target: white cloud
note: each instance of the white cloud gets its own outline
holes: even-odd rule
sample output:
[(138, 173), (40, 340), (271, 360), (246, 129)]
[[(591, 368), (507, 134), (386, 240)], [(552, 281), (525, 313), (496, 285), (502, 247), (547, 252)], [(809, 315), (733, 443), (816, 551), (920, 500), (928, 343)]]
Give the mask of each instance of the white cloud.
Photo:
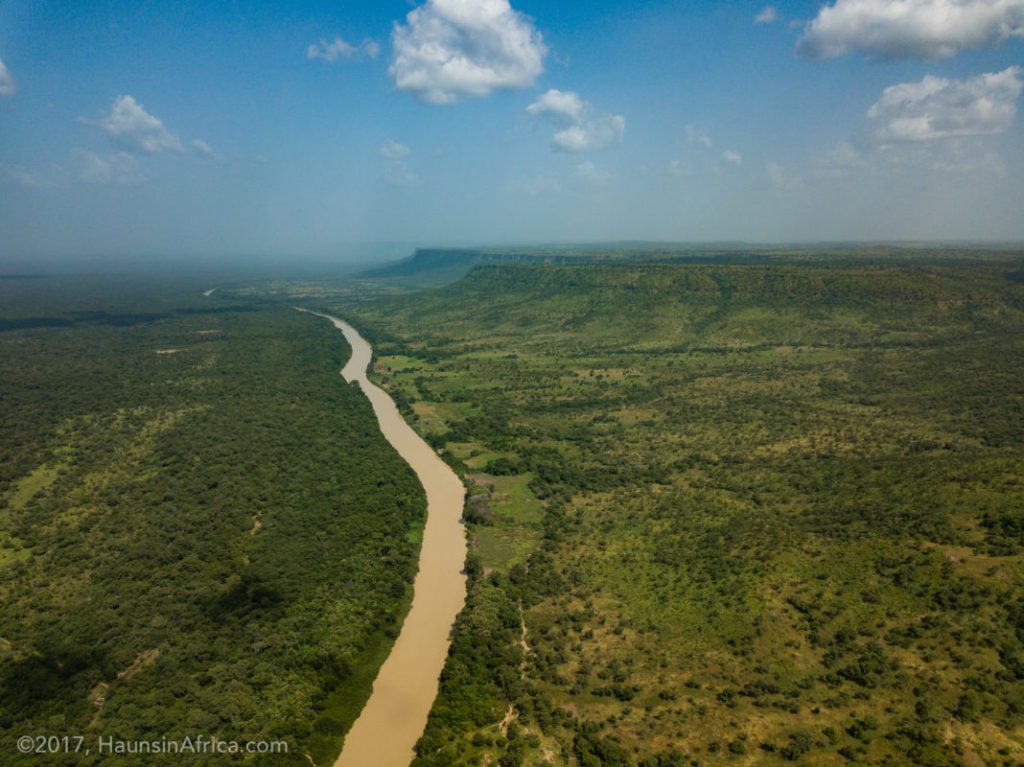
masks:
[(132, 185), (141, 183), (146, 180), (139, 168), (135, 157), (124, 151), (103, 155), (88, 150), (76, 149), (72, 154), (75, 166), (75, 178), (82, 183), (102, 185)]
[(555, 133), (553, 139), (555, 146), (560, 149), (573, 152), (600, 149), (622, 139), (625, 125), (624, 118), (618, 115), (603, 115), (592, 120), (569, 126)]
[(481, 97), (499, 89), (517, 89), (531, 86), (543, 71), (543, 61), (547, 51), (541, 36), (529, 18), (511, 8), (508, 0), (428, 0), (407, 15), (405, 24), (395, 24), (392, 36), (394, 54), (389, 71), (399, 89), (409, 91), (424, 101), (434, 104), (449, 104), (461, 97)]
[(738, 151), (732, 150), (725, 150), (722, 155), (722, 160), (728, 163), (738, 166), (742, 164), (742, 156)]
[(597, 187), (605, 185), (611, 178), (610, 174), (597, 168), (592, 161), (587, 160), (579, 164), (573, 171), (571, 175), (571, 179), (578, 184), (591, 187)]
[(883, 146), (856, 146), (848, 142), (842, 142), (825, 155), (816, 159), (813, 164), (814, 175), (823, 178), (845, 179), (858, 174), (876, 176), (925, 172), (947, 174), (984, 173), (997, 176), (1005, 175), (1005, 169), (1002, 159), (976, 139), (966, 138), (955, 138), (939, 142), (906, 143)]
[(179, 137), (167, 130), (160, 119), (150, 114), (130, 96), (124, 95), (116, 98), (110, 114), (98, 121), (92, 121), (82, 118), (83, 122), (100, 127), (122, 148), (130, 150), (139, 150), (152, 154), (167, 150), (184, 153), (185, 149)]
[(1011, 66), (1005, 70), (957, 80), (928, 76), (917, 82), (903, 83), (886, 88), (881, 97), (867, 112), (871, 125), (857, 142), (843, 142), (813, 162), (814, 175), (823, 178), (845, 178), (855, 174), (878, 176), (915, 173), (1006, 175), (1003, 161), (984, 138), (1010, 129), (1016, 114), (1016, 103), (1024, 88), (1024, 68)]
[(16, 90), (16, 83), (3, 61), (0, 58), (0, 96), (11, 96), (15, 94)]
[(817, 16), (806, 27), (797, 44), (798, 54), (815, 59), (831, 58), (857, 51), (884, 58), (918, 57), (931, 59), (949, 57), (960, 51), (1000, 44), (1011, 38), (1024, 36), (1024, 0), (838, 0), (832, 5), (822, 7)]
[(868, 116), (877, 123), (871, 139), (879, 145), (907, 142), (916, 142), (1001, 133), (1011, 126), (1016, 113), (1016, 102), (1024, 86), (1021, 67), (1014, 66), (1000, 72), (984, 74), (960, 80), (952, 80), (926, 75), (921, 81), (894, 85), (886, 88), (881, 97), (868, 111)]
[(418, 181), (417, 174), (409, 168), (406, 161), (412, 154), (412, 148), (388, 138), (379, 148), (380, 155), (388, 161), (385, 167), (385, 180), (390, 184), (396, 186), (410, 186)]
[(375, 58), (380, 53), (380, 45), (372, 39), (366, 39), (358, 45), (351, 45), (338, 35), (331, 41), (321, 38), (319, 43), (310, 44), (306, 50), (307, 59), (312, 60), (318, 59), (331, 64), (340, 58), (349, 59), (355, 59), (364, 57)]
[[(208, 143), (200, 139), (193, 139), (187, 147), (179, 136), (168, 130), (160, 119), (146, 111), (144, 107), (131, 96), (123, 95), (115, 99), (110, 114), (98, 120), (79, 118), (82, 123), (98, 127), (103, 130), (124, 153), (141, 153), (154, 154), (167, 151), (183, 154), (190, 152), (206, 159), (215, 159), (218, 155)], [(107, 155), (108, 162), (119, 162), (108, 160), (116, 155)]]
[(382, 144), (379, 150), (380, 154), (384, 157), (391, 160), (402, 160), (409, 156), (412, 152), (411, 148), (405, 145), (390, 139)]
[(577, 93), (569, 91), (562, 91), (555, 89), (550, 89), (535, 102), (528, 106), (527, 110), (531, 115), (536, 116), (546, 113), (556, 115), (560, 115), (572, 121), (577, 121), (581, 118), (584, 107), (584, 103)]
[(199, 139), (195, 139), (191, 143), (194, 152), (199, 155), (207, 159), (212, 159), (218, 155), (213, 148), (206, 142)]
[(321, 38), (318, 44), (316, 43), (310, 44), (307, 48), (307, 59), (312, 60), (319, 59), (329, 63), (335, 61), (339, 58), (352, 58), (358, 50), (353, 46), (344, 41), (341, 37), (335, 37), (333, 41), (329, 42)]
[(699, 144), (709, 149), (713, 147), (713, 141), (707, 133), (696, 128), (692, 125), (687, 124), (685, 128), (687, 139), (691, 144)]
[(765, 7), (755, 16), (754, 23), (757, 24), (769, 24), (779, 20), (779, 15), (776, 7), (770, 5)]
[(541, 116), (553, 121), (558, 128), (552, 137), (553, 146), (558, 150), (573, 152), (600, 149), (621, 140), (624, 134), (625, 121), (623, 116), (598, 112), (574, 92), (551, 89), (527, 107), (527, 112), (534, 116)]

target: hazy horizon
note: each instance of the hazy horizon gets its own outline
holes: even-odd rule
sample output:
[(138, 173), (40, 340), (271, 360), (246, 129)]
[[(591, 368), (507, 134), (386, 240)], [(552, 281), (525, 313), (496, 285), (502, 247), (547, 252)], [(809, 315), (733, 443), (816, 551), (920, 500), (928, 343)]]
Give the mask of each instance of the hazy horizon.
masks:
[(785, 250), (898, 248), (908, 251), (942, 248), (954, 250), (1012, 250), (1024, 248), (1024, 240), (989, 241), (915, 240), (750, 242), (738, 240), (705, 241), (612, 240), (566, 241), (544, 242), (386, 242), (346, 243), (316, 251), (301, 253), (271, 252), (214, 252), (86, 253), (82, 254), (58, 253), (0, 254), (0, 277), (28, 274), (35, 270), (45, 275), (47, 270), (88, 272), (97, 270), (117, 272), (118, 268), (137, 269), (186, 267), (200, 273), (223, 273), (244, 267), (260, 270), (268, 267), (287, 272), (289, 267), (299, 271), (312, 268), (329, 267), (343, 274), (411, 258), (420, 250), (476, 250), (587, 249), (620, 248), (624, 250), (677, 250), (681, 252), (722, 251), (772, 252)]

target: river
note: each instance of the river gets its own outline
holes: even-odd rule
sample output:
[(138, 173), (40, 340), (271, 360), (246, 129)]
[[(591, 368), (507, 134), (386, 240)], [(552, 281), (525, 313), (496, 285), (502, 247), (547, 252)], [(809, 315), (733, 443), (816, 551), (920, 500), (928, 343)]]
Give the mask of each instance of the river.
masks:
[(375, 679), (371, 695), (348, 734), (335, 767), (408, 767), (414, 755), (413, 747), (423, 731), (439, 685), (439, 677), (447, 656), (452, 626), (466, 599), (466, 580), (463, 569), (466, 552), (465, 532), (461, 521), (465, 490), (457, 475), (405, 421), (390, 396), (366, 377), (373, 349), (349, 323), (328, 315), (311, 312), (330, 321), (345, 337), (354, 352), (340, 373), (346, 382), (357, 382), (373, 407), (382, 434), (410, 466), (425, 489), (427, 503), (427, 515), (411, 606), (391, 651)]

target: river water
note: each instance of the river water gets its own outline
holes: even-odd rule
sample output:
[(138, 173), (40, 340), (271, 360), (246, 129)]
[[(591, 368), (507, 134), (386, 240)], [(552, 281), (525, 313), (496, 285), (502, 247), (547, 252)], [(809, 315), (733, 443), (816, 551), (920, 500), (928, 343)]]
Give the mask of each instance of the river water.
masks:
[(317, 314), (333, 323), (344, 335), (354, 352), (340, 373), (346, 382), (356, 381), (370, 401), (383, 435), (415, 472), (426, 492), (427, 515), (412, 603), (395, 644), (375, 679), (371, 695), (347, 736), (335, 767), (407, 767), (414, 756), (413, 747), (425, 728), (427, 717), (438, 691), (439, 677), (447, 655), (452, 625), (466, 598), (466, 578), (462, 571), (466, 554), (465, 532), (461, 522), (465, 490), (457, 475), (405, 421), (388, 394), (366, 378), (373, 348), (346, 322), (330, 315)]

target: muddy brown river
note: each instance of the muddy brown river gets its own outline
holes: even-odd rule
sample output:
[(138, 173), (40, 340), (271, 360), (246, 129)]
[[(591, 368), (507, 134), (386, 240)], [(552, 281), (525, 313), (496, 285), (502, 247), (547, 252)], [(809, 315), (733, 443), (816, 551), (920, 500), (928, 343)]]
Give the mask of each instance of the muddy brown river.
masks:
[(466, 537), (461, 521), (465, 490), (457, 475), (404, 420), (388, 393), (368, 380), (366, 373), (372, 357), (372, 348), (353, 327), (337, 317), (311, 312), (330, 321), (343, 333), (354, 352), (340, 373), (346, 382), (356, 381), (371, 403), (383, 435), (411, 467), (426, 490), (427, 515), (411, 607), (391, 651), (375, 679), (371, 695), (345, 739), (343, 749), (334, 767), (407, 767), (414, 756), (413, 747), (423, 731), (439, 685), (439, 676), (447, 655), (451, 628), (466, 598), (466, 579), (462, 571), (466, 554)]

